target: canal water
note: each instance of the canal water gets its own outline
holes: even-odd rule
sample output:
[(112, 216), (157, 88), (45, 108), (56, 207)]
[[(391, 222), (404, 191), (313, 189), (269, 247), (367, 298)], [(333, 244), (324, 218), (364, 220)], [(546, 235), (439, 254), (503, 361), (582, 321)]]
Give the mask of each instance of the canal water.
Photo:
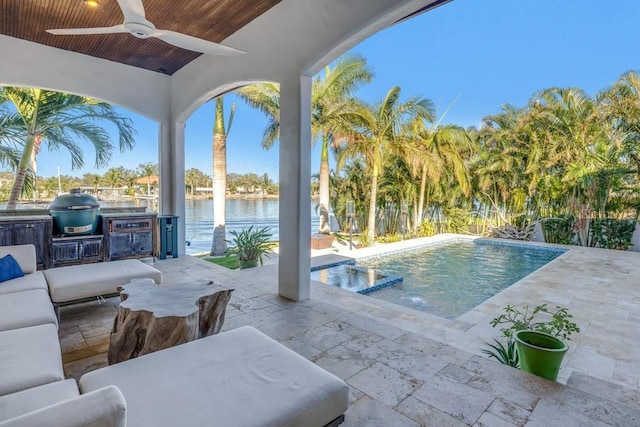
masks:
[[(272, 234), (272, 240), (279, 240), (279, 201), (275, 199), (227, 199), (226, 204), (226, 229), (227, 239), (231, 239), (229, 232), (233, 230), (240, 231), (253, 225), (254, 228), (269, 227)], [(213, 199), (203, 200), (186, 200), (186, 239), (188, 243), (186, 250), (187, 254), (195, 254), (210, 251), (213, 237)], [(136, 202), (131, 200), (112, 202), (100, 201), (102, 207), (122, 207), (135, 206)], [(318, 230), (319, 220), (314, 201), (310, 206), (312, 222), (311, 227), (312, 233)], [(21, 205), (22, 208), (36, 207), (41, 208), (48, 206), (37, 206)], [(5, 203), (0, 203), (0, 209), (4, 208)], [(139, 205), (144, 206), (144, 199)]]
[[(232, 237), (228, 234), (232, 230), (240, 231), (253, 225), (254, 228), (269, 227), (273, 236), (271, 240), (279, 240), (279, 205), (277, 199), (227, 199), (226, 204), (226, 228), (227, 240)], [(213, 234), (213, 200), (186, 200), (186, 240), (190, 243), (186, 250), (188, 254), (207, 252), (211, 249)], [(311, 228), (312, 232), (317, 231), (319, 224), (318, 215), (315, 211), (315, 205), (313, 201), (310, 207), (312, 220)]]

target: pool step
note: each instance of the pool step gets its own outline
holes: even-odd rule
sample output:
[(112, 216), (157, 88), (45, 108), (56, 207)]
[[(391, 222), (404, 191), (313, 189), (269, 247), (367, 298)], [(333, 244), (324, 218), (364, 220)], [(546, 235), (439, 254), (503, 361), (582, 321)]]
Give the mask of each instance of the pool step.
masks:
[[(578, 420), (581, 415), (591, 420), (608, 425), (625, 426), (640, 425), (640, 389), (629, 387), (596, 378), (574, 370), (554, 403), (547, 402), (547, 406), (556, 406), (566, 413), (572, 416), (574, 421)], [(534, 410), (532, 417), (536, 415)]]

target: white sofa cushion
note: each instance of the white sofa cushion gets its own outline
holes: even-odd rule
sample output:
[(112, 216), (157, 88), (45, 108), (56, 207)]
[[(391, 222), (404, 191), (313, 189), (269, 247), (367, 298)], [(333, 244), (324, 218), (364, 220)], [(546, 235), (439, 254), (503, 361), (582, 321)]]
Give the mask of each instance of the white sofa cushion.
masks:
[(0, 332), (0, 396), (27, 389), (33, 387), (64, 379), (60, 347), (56, 325), (47, 324)]
[(121, 392), (115, 386), (110, 386), (82, 395), (78, 397), (60, 402), (0, 423), (0, 427), (126, 427), (126, 404)]
[(22, 245), (0, 246), (0, 258), (10, 253), (16, 260), (25, 274), (34, 273), (37, 269), (37, 263), (35, 246), (32, 244), (25, 244), (27, 245)]
[(49, 288), (51, 299), (54, 303), (60, 303), (98, 296), (118, 293), (117, 288), (124, 285), (133, 279), (142, 278), (151, 278), (158, 284), (162, 283), (162, 273), (153, 267), (138, 260), (120, 260), (108, 262), (61, 267), (50, 269), (44, 272)]
[(0, 295), (0, 331), (15, 329), (49, 323), (58, 326), (56, 315), (48, 293), (44, 290), (39, 289)]
[(36, 272), (25, 274), (25, 276), (0, 283), (0, 295), (38, 289), (48, 292), (48, 286), (42, 271), (36, 271)]
[(121, 390), (127, 402), (127, 417), (129, 426), (172, 427), (182, 425), (202, 426), (207, 425), (255, 427), (284, 426), (300, 426), (309, 427), (325, 425), (345, 412), (348, 406), (348, 387), (344, 382), (306, 359), (251, 327), (244, 327), (163, 350), (84, 374), (78, 382), (82, 393), (113, 384)]
[(0, 422), (23, 415), (36, 410), (79, 396), (80, 394), (75, 380), (71, 379), (63, 381), (58, 381), (7, 395), (0, 397)]

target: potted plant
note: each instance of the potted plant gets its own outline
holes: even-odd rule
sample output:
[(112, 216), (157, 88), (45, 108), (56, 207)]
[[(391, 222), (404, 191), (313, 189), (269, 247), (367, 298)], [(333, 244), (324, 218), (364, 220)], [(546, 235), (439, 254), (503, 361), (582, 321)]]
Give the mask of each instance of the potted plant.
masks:
[[(567, 308), (557, 306), (555, 311), (550, 311), (545, 303), (536, 307), (530, 313), (528, 305), (521, 311), (510, 305), (505, 306), (505, 312), (491, 321), (491, 326), (506, 325), (501, 328), (503, 336), (507, 338), (507, 344), (503, 345), (500, 341), (496, 340), (496, 345), (488, 344), (492, 350), (483, 350), (484, 353), (509, 366), (518, 367), (524, 371), (555, 381), (557, 377), (563, 357), (568, 348), (563, 339), (569, 340), (570, 335), (581, 331), (574, 321), (571, 321), (572, 317)], [(547, 321), (540, 321), (540, 316), (547, 316)]]
[(519, 358), (521, 370), (556, 382), (562, 361), (568, 349), (567, 344), (563, 341), (555, 336), (538, 331), (528, 330), (522, 330), (515, 333), (514, 338)]
[(229, 233), (234, 237), (230, 240), (225, 241), (231, 245), (225, 252), (225, 255), (237, 256), (239, 264), (241, 269), (256, 267), (258, 262), (262, 265), (264, 255), (268, 256), (277, 243), (269, 240), (272, 236), (268, 227), (264, 227), (259, 229), (254, 230), (252, 225), (248, 229), (244, 229), (239, 232), (233, 230)]

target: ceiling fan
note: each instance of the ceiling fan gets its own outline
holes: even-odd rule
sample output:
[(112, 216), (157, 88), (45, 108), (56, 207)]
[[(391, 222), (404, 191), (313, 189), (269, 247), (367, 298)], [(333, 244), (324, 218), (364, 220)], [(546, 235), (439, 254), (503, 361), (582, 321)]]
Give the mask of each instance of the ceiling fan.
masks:
[(66, 29), (51, 29), (46, 32), (56, 35), (87, 35), (121, 33), (129, 33), (137, 38), (144, 39), (152, 37), (157, 38), (175, 46), (192, 51), (215, 55), (238, 55), (246, 53), (244, 51), (174, 31), (157, 29), (154, 24), (146, 19), (142, 0), (116, 0), (124, 16), (124, 22), (119, 25), (108, 27), (80, 28)]

